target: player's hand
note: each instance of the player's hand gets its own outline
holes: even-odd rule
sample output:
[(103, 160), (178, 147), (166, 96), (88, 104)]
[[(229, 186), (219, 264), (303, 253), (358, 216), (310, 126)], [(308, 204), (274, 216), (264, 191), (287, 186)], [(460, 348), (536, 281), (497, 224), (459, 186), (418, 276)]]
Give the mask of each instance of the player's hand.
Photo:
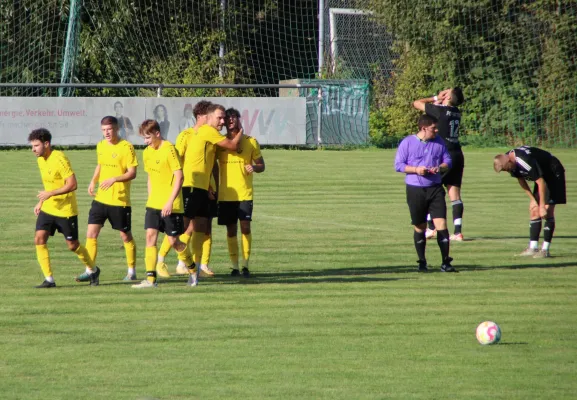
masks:
[(52, 193), (49, 191), (40, 191), (37, 196), (38, 199), (43, 202), (44, 201), (45, 201), (52, 197)]
[(37, 217), (38, 216), (41, 210), (41, 209), (43, 202), (41, 201), (39, 202), (38, 202), (36, 206), (34, 208), (34, 213)]
[(170, 216), (172, 214), (173, 204), (172, 202), (167, 202), (161, 211), (161, 216), (164, 217)]
[(102, 182), (99, 187), (102, 190), (106, 190), (111, 187), (115, 182), (116, 184), (116, 179), (117, 178), (113, 177)]
[(431, 174), (435, 174), (439, 173), (440, 169), (439, 167), (429, 167), (428, 169), (428, 173)]
[(539, 208), (539, 206), (537, 202), (534, 199), (530, 201), (530, 203), (529, 208), (530, 206), (530, 211), (534, 211), (532, 210)]
[(423, 176), (427, 174), (428, 172), (428, 168), (423, 166), (419, 166), (421, 167), (416, 167), (415, 171), (417, 175)]
[(209, 200), (213, 201), (217, 199), (217, 193), (212, 190), (209, 188), (208, 192), (208, 196)]
[(547, 214), (547, 208), (544, 206), (540, 206), (539, 209), (539, 214), (541, 218), (546, 218)]
[(95, 196), (94, 188), (95, 186), (95, 182), (91, 181), (88, 187), (88, 194), (91, 196)]
[(253, 165), (249, 164), (247, 164), (245, 165), (245, 169), (247, 173), (248, 174), (252, 174), (254, 171), (254, 169)]

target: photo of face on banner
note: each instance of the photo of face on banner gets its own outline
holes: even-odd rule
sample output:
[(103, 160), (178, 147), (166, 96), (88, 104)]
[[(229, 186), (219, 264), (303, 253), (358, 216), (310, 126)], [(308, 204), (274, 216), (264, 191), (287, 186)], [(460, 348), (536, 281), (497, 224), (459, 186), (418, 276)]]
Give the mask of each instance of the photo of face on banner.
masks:
[(163, 139), (175, 142), (169, 138), (170, 122), (168, 118), (168, 112), (166, 106), (163, 104), (159, 104), (154, 107), (153, 113), (154, 119), (158, 122), (160, 127), (161, 135)]
[(122, 101), (118, 101), (114, 103), (115, 118), (117, 118), (119, 127), (119, 135), (121, 139), (129, 140), (130, 141), (134, 135), (134, 128), (130, 118), (124, 115), (124, 107)]

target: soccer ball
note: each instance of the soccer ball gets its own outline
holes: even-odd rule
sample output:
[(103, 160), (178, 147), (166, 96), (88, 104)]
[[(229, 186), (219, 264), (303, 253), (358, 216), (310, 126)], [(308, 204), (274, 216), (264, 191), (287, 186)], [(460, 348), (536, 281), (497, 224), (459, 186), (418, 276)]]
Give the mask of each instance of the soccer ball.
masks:
[(485, 321), (478, 325), (476, 332), (476, 337), (478, 341), (481, 345), (486, 345), (495, 344), (499, 342), (501, 337), (501, 330), (499, 326), (495, 322), (489, 321)]

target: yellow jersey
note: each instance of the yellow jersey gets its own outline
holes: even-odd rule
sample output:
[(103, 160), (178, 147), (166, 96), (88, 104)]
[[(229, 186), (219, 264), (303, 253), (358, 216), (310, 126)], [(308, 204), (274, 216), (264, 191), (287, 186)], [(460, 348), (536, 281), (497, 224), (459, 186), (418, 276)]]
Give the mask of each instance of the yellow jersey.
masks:
[[(50, 191), (62, 188), (65, 184), (66, 179), (70, 178), (74, 174), (70, 162), (63, 152), (53, 149), (48, 158), (40, 157), (37, 159), (45, 191)], [(51, 197), (42, 203), (41, 210), (48, 214), (59, 217), (70, 217), (78, 215), (77, 201), (75, 191)]]
[[(146, 207), (155, 209), (162, 210), (169, 199), (173, 189), (174, 177), (174, 171), (182, 169), (179, 157), (174, 146), (169, 142), (164, 139), (159, 148), (155, 149), (149, 146), (143, 151), (143, 159), (145, 171), (149, 174), (149, 194)], [(181, 190), (173, 203), (173, 213), (183, 213), (183, 202)]]
[(219, 201), (244, 201), (253, 199), (253, 177), (254, 173), (248, 174), (244, 166), (262, 157), (260, 146), (257, 140), (248, 136), (243, 136), (240, 141), (238, 152), (219, 148), (217, 151), (217, 158), (219, 165), (219, 175), (220, 179), (219, 183), (218, 198)]
[(216, 144), (226, 139), (226, 137), (220, 134), (214, 127), (207, 125), (203, 125), (198, 130), (196, 134), (189, 135), (186, 153), (186, 163), (190, 163), (191, 169), (190, 173), (192, 177), (192, 187), (208, 190), (211, 175), (214, 164), (215, 156)]
[[(128, 141), (121, 139), (119, 142), (113, 145), (103, 139), (97, 146), (98, 165), (100, 165), (100, 172), (98, 184), (110, 178), (123, 175), (127, 171), (129, 167), (136, 167), (138, 164), (133, 145)], [(126, 182), (116, 182), (106, 190), (98, 189), (95, 200), (101, 203), (113, 206), (121, 206), (126, 207), (131, 205), (130, 196), (131, 181)]]
[(184, 178), (183, 187), (192, 187), (192, 165), (188, 160), (191, 158), (187, 156), (186, 152), (188, 148), (188, 140), (190, 135), (196, 134), (196, 130), (193, 128), (189, 128), (182, 131), (177, 137), (175, 146), (178, 153), (181, 158), (181, 162), (183, 167), (183, 172)]

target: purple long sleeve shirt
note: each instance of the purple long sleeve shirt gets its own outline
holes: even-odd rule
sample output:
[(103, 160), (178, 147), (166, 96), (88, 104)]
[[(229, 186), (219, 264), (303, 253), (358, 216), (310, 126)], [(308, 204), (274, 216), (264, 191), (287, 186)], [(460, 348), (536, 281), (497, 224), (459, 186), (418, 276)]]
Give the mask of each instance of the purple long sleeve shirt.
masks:
[[(450, 168), (452, 165), (452, 161), (446, 146), (442, 138), (438, 136), (429, 141), (421, 141), (415, 134), (404, 138), (401, 142), (398, 148), (395, 159), (395, 170), (404, 174), (406, 166), (417, 167), (423, 166), (426, 167), (437, 167), (444, 163)], [(422, 187), (429, 187), (441, 184), (441, 173), (429, 174), (422, 176), (413, 173), (406, 174), (405, 181), (407, 185)]]

